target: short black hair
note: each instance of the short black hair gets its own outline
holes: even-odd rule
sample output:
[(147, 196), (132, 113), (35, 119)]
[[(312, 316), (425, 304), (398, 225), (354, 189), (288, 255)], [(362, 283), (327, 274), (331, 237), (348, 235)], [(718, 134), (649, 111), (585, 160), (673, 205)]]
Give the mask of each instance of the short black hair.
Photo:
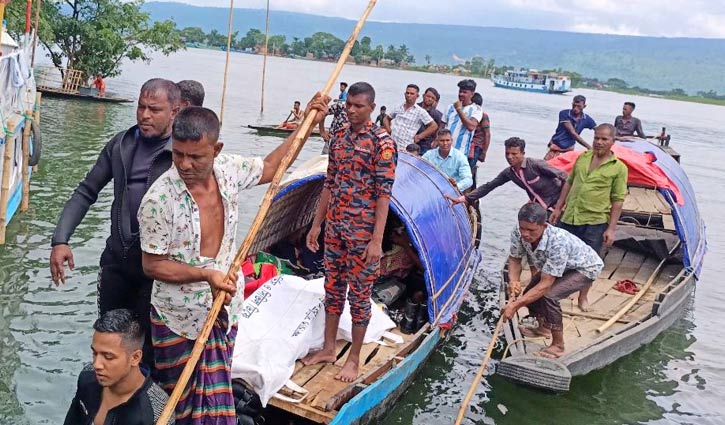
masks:
[(481, 94), (477, 92), (473, 94), (472, 101), (472, 102), (479, 106), (482, 106), (483, 102), (483, 99)]
[(95, 321), (93, 327), (96, 332), (120, 334), (122, 339), (122, 344), (133, 351), (142, 349), (145, 337), (144, 332), (137, 318), (134, 313), (127, 309), (117, 309), (108, 311)]
[(471, 79), (465, 79), (460, 81), (457, 85), (458, 85), (459, 89), (463, 90), (474, 91), (476, 90), (477, 85), (475, 81)]
[(582, 95), (578, 95), (574, 96), (572, 103), (577, 103), (581, 102), (586, 103), (586, 97)]
[(340, 82), (340, 86), (344, 86), (344, 88), (347, 88), (348, 87), (348, 83), (344, 82)]
[(218, 139), (220, 130), (220, 124), (217, 115), (211, 110), (207, 108), (195, 106), (191, 106), (181, 110), (177, 115), (173, 123), (172, 130), (172, 136), (175, 141), (200, 141), (205, 134), (210, 143), (216, 143)]
[(188, 102), (192, 106), (203, 106), (205, 95), (205, 91), (203, 85), (197, 81), (193, 80), (183, 80), (176, 83), (176, 84), (180, 91), (180, 95), (181, 101)]
[(434, 96), (436, 99), (436, 101), (440, 101), (440, 95), (436, 88), (430, 87), (425, 90), (424, 94), (428, 92), (431, 92)]
[(418, 144), (414, 143), (411, 143), (406, 146), (406, 152), (413, 153), (420, 153), (420, 147)]
[(384, 105), (380, 107), (380, 110), (387, 110), (386, 105), (385, 107)]
[(627, 101), (629, 102), (624, 102), (624, 105), (629, 105), (634, 110), (636, 107), (635, 103), (631, 102)]
[(357, 95), (364, 94), (368, 97), (369, 103), (375, 103), (375, 91), (373, 87), (369, 83), (365, 82), (357, 82), (348, 88), (348, 96), (352, 97)]
[(437, 131), (436, 137), (440, 137), (446, 135), (452, 135), (451, 130), (447, 128), (443, 128)]
[(522, 221), (532, 223), (539, 225), (545, 224), (547, 220), (547, 213), (546, 209), (538, 203), (534, 202), (530, 202), (522, 206), (518, 214), (518, 221)]
[(512, 137), (505, 140), (504, 144), (506, 149), (510, 148), (517, 147), (524, 153), (526, 144), (525, 140), (518, 137)]
[(294, 101), (294, 104), (300, 104), (302, 103), (298, 100)]
[(159, 92), (164, 92), (169, 102), (173, 107), (178, 105), (181, 98), (181, 93), (176, 83), (166, 79), (158, 78), (154, 78), (145, 82), (142, 86), (140, 92), (141, 95), (146, 94), (153, 94)]
[(419, 86), (411, 83), (406, 86), (406, 90), (408, 88), (412, 88), (416, 90), (416, 92), (420, 92)]

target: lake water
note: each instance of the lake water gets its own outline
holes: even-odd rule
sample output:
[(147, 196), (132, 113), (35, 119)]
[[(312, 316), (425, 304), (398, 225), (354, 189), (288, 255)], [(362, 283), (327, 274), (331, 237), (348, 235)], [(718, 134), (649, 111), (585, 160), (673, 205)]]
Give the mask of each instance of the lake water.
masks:
[[(613, 122), (624, 101), (633, 100), (647, 132), (652, 134), (666, 125), (696, 191), (701, 212), (708, 226), (709, 253), (687, 316), (646, 347), (604, 369), (574, 380), (569, 394), (553, 395), (518, 386), (492, 375), (485, 378), (473, 400), (467, 422), (485, 424), (725, 424), (725, 357), (722, 313), (725, 302), (725, 287), (719, 280), (725, 273), (725, 225), (720, 215), (725, 211), (725, 178), (723, 149), (725, 108), (603, 92), (580, 90), (588, 99), (587, 112), (599, 122)], [(98, 260), (108, 233), (112, 191), (104, 191), (72, 238), (76, 267), (65, 286), (56, 288), (51, 282), (48, 266), (50, 236), (66, 199), (94, 162), (101, 148), (113, 134), (135, 123), (134, 105), (109, 105), (44, 99), (42, 108), (43, 160), (32, 181), (30, 209), (11, 221), (6, 245), (0, 248), (0, 424), (61, 424), (74, 391), (77, 373), (90, 358), (91, 326), (96, 317), (96, 277)], [(492, 296), (498, 284), (517, 208), (527, 200), (523, 192), (511, 184), (491, 193), (482, 203), (484, 264), (449, 340), (436, 352), (384, 423), (389, 424), (451, 424), (479, 364), (498, 315)], [(232, 54), (223, 131), (225, 150), (262, 156), (282, 141), (278, 138), (258, 136), (244, 128), (251, 123), (278, 123), (286, 117), (293, 100), (305, 101), (323, 85), (334, 64), (273, 58), (268, 62), (265, 116), (259, 114), (261, 56)], [(478, 80), (492, 124), (492, 142), (487, 162), (480, 167), (479, 181), (490, 179), (504, 167), (503, 140), (512, 136), (523, 137), (529, 144), (528, 155), (541, 158), (556, 124), (558, 110), (568, 107), (572, 96), (554, 96), (495, 89), (488, 80)], [(152, 64), (128, 64), (121, 80), (108, 81), (108, 89), (135, 98), (142, 82), (151, 77), (200, 80), (207, 89), (207, 106), (219, 110), (225, 56), (221, 51), (189, 50), (172, 56), (156, 58)], [(340, 80), (351, 82), (366, 80), (377, 89), (379, 106), (401, 104), (407, 83), (436, 87), (442, 94), (440, 110), (456, 99), (458, 77), (352, 66), (345, 66)], [(265, 188), (254, 188), (242, 208), (242, 233), (250, 225)], [(300, 156), (299, 162), (319, 153), (321, 142), (312, 138)]]

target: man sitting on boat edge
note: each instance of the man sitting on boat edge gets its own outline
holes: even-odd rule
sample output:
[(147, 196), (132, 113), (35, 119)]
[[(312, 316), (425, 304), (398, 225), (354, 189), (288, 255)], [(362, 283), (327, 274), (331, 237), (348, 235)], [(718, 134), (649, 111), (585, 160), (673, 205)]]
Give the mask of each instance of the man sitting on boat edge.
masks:
[[(604, 267), (603, 261), (592, 248), (570, 233), (547, 223), (547, 211), (537, 203), (527, 203), (518, 212), (518, 224), (511, 233), (511, 244), (508, 262), (509, 288), (509, 301), (501, 312), (505, 320), (510, 320), (520, 308), (527, 307), (531, 315), (537, 318), (538, 328), (521, 327), (521, 332), (525, 337), (551, 336), (553, 343), (537, 354), (544, 357), (555, 358), (560, 357), (565, 351), (563, 320), (560, 301), (573, 293), (590, 287)], [(522, 296), (516, 299), (521, 290), (522, 259), (526, 255), (532, 276)]]
[[(221, 154), (223, 144), (218, 141), (220, 126), (216, 113), (206, 108), (190, 107), (181, 111), (174, 122), (172, 136), (173, 166), (152, 185), (142, 201), (138, 216), (140, 225), (144, 272), (154, 280), (151, 301), (152, 334), (158, 379), (164, 390), (171, 391), (177, 383), (213, 302), (213, 296), (224, 290), (226, 305), (232, 304), (220, 312), (189, 385), (189, 390), (176, 405), (176, 422), (186, 424), (216, 423), (236, 424), (236, 417), (231, 381), (231, 361), (238, 320), (241, 314), (242, 300), (243, 284), (233, 276), (230, 283), (225, 283), (225, 277), (234, 257), (240, 198), (244, 189), (271, 181), (283, 158), (291, 147), (298, 129), (264, 159)], [(316, 110), (316, 122), (324, 117), (328, 99), (317, 95), (307, 108)]]
[(632, 114), (636, 106), (634, 102), (625, 102), (622, 109), (623, 114), (616, 117), (615, 120), (614, 125), (617, 131), (617, 137), (633, 137), (646, 138), (642, 128), (641, 120), (632, 116)]
[[(79, 377), (77, 389), (64, 421), (64, 425), (97, 424), (155, 425), (169, 396), (151, 380), (149, 369), (141, 363), (144, 338), (143, 329), (130, 310), (124, 309), (116, 309), (103, 314), (93, 325), (94, 333), (91, 348), (93, 355), (93, 363), (85, 366)], [(167, 424), (174, 424), (172, 417)]]
[(573, 99), (571, 109), (566, 109), (559, 112), (559, 122), (554, 134), (551, 138), (548, 145), (549, 149), (544, 159), (549, 160), (574, 149), (576, 142), (588, 149), (592, 148), (580, 135), (584, 129), (593, 129), (597, 126), (593, 118), (583, 112), (586, 107), (586, 98), (582, 95), (576, 95)]

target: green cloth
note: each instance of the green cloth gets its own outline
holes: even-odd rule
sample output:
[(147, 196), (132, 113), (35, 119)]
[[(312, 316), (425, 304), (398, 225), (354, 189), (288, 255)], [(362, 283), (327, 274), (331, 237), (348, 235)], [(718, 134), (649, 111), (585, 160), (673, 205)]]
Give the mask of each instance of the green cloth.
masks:
[(624, 200), (627, 194), (627, 181), (628, 171), (626, 165), (616, 158), (613, 153), (609, 160), (590, 172), (589, 168), (593, 158), (593, 151), (589, 150), (578, 157), (568, 178), (571, 189), (566, 200), (566, 207), (561, 222), (572, 225), (592, 225), (609, 223), (612, 202)]
[(254, 264), (255, 273), (258, 277), (259, 275), (262, 264), (271, 264), (275, 266), (280, 274), (285, 274), (289, 275), (293, 274), (291, 269), (287, 260), (283, 260), (271, 254), (260, 251), (256, 255), (256, 261)]

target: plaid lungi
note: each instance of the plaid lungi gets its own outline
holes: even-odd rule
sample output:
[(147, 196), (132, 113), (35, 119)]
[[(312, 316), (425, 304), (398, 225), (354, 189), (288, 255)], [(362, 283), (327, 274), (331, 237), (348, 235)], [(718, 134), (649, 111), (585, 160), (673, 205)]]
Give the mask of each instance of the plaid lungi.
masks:
[[(237, 331), (236, 324), (227, 334), (228, 320), (227, 312), (223, 308), (213, 327), (197, 366), (178, 403), (175, 412), (177, 425), (191, 424), (196, 425), (236, 425), (236, 415), (231, 383), (231, 365), (234, 342)], [(191, 354), (195, 341), (180, 336), (169, 329), (161, 319), (156, 311), (152, 306), (151, 315), (152, 338), (154, 349), (154, 356), (157, 373), (156, 377), (160, 386), (170, 394), (173, 390)]]

